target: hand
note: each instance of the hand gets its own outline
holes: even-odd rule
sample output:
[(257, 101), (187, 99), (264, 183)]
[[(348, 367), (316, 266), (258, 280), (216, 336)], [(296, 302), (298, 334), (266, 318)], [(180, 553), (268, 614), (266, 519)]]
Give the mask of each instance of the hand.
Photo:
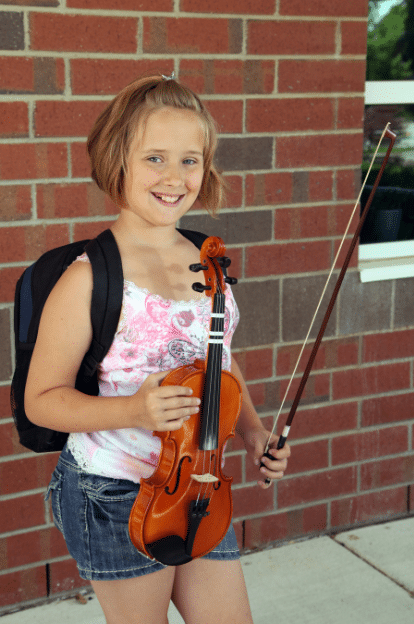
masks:
[(184, 386), (160, 386), (161, 381), (165, 378), (169, 371), (151, 374), (147, 377), (136, 394), (130, 397), (131, 420), (134, 422), (133, 427), (139, 426), (151, 431), (172, 431), (181, 428), (184, 422), (199, 411), (200, 399), (192, 396), (192, 389)]
[[(287, 461), (291, 453), (288, 443), (281, 449), (277, 450), (278, 436), (272, 434), (268, 453), (274, 457), (273, 461), (263, 455), (270, 435), (270, 432), (263, 428), (255, 428), (245, 433), (244, 437), (245, 447), (254, 464), (258, 466), (262, 463), (265, 465), (259, 469), (262, 476), (257, 483), (263, 489), (270, 487), (272, 480), (282, 478), (287, 467)], [(270, 479), (270, 483), (265, 483), (265, 479)]]

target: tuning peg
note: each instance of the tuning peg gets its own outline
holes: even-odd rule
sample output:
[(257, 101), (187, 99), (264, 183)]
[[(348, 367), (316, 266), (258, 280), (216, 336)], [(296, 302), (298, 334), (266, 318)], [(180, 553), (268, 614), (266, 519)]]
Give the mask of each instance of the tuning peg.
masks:
[(233, 285), (237, 284), (238, 281), (237, 278), (231, 277), (228, 277), (224, 278), (224, 280), (225, 282), (231, 285)]
[(203, 292), (207, 290), (211, 290), (211, 286), (207, 286), (200, 283), (201, 282), (197, 282), (192, 284), (192, 288), (197, 292)]
[(204, 265), (200, 263), (196, 263), (198, 264), (191, 264), (189, 267), (190, 271), (194, 272), (198, 272), (201, 270), (208, 270), (208, 266)]
[(227, 268), (229, 267), (231, 263), (231, 259), (228, 257), (224, 256), (222, 257), (218, 257), (217, 260), (218, 264), (223, 268)]

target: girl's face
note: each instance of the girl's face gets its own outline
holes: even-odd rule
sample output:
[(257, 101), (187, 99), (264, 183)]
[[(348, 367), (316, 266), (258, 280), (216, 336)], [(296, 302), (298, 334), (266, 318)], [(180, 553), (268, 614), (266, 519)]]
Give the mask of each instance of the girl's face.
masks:
[(197, 114), (190, 111), (166, 107), (150, 113), (144, 128), (139, 128), (131, 146), (128, 158), (125, 186), (126, 209), (130, 210), (141, 220), (142, 224), (163, 226), (172, 225), (191, 208), (198, 196), (203, 178), (203, 161), (204, 133), (202, 124)]

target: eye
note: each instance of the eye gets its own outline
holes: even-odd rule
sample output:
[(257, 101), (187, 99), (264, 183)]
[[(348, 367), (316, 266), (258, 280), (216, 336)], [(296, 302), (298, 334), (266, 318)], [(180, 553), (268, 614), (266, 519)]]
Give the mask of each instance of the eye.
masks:
[(198, 163), (199, 162), (195, 159), (191, 158), (188, 158), (184, 160), (183, 163), (187, 165), (194, 165)]
[(150, 156), (148, 159), (148, 161), (152, 162), (157, 163), (161, 162), (161, 158), (158, 156)]

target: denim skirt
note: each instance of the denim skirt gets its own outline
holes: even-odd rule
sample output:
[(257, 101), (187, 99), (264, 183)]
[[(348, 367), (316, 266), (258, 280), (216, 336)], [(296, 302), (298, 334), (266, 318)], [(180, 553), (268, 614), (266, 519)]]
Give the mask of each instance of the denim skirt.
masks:
[[(70, 451), (65, 447), (60, 456), (46, 494), (47, 500), (50, 496), (54, 522), (63, 535), (69, 552), (76, 561), (81, 578), (89, 580), (116, 580), (136, 577), (163, 569), (167, 566), (147, 557), (135, 548), (129, 537), (128, 522), (131, 509), (139, 490), (139, 484), (123, 479), (114, 479), (86, 473), (80, 468)], [(231, 526), (220, 544), (203, 558), (217, 560), (234, 560), (240, 557), (233, 525)]]

